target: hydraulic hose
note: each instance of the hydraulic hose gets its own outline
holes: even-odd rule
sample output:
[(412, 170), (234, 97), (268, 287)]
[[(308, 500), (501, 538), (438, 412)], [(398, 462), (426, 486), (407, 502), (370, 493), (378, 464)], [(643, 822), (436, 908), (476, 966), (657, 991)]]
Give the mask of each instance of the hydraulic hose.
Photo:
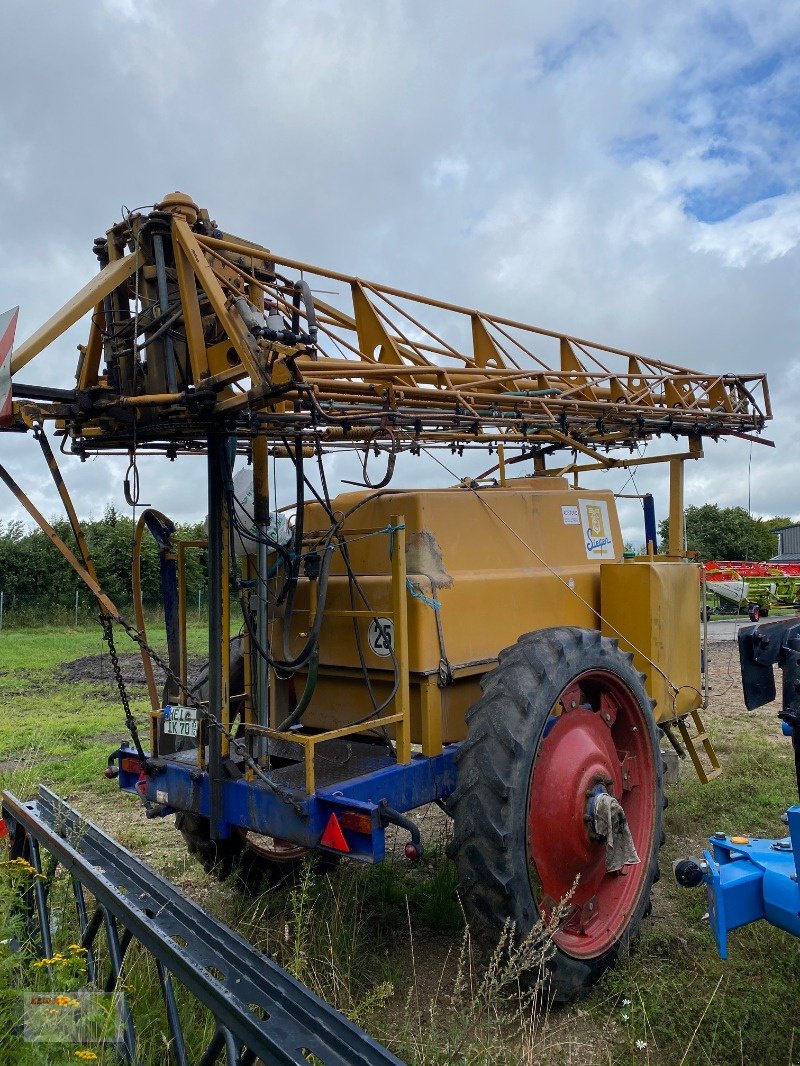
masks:
[(305, 486), (303, 464), (302, 435), (298, 433), (295, 439), (295, 449), (294, 462), (296, 477), (296, 499), (294, 553), (289, 583), (285, 590), (285, 623), (283, 629), (283, 654), (286, 661), (292, 657), (289, 648), (289, 625), (293, 611), (294, 600), (301, 562), (304, 525)]
[(304, 280), (298, 280), (294, 282), (292, 324), (292, 330), (295, 335), (300, 335), (300, 321), (299, 310), (301, 299), (304, 306), (307, 325), (307, 333), (312, 343), (316, 343), (318, 331), (316, 323), (316, 317), (312, 294), (308, 283)]
[[(292, 658), (288, 655), (284, 661), (273, 658), (261, 644), (253, 630), (252, 623), (244, 601), (244, 593), (240, 593), (240, 601), (246, 626), (254, 647), (275, 669), (287, 673), (293, 672), (306, 664), (317, 647), (323, 619), (328, 587), (328, 581), (333, 551), (330, 543), (338, 529), (338, 525), (331, 528), (325, 542), (319, 577), (318, 601), (313, 623), (307, 640), (301, 652)], [(288, 632), (290, 616), (287, 609), (284, 621), (284, 634)]]
[(308, 674), (303, 692), (293, 711), (278, 725), (278, 731), (286, 731), (299, 722), (309, 705), (317, 684), (319, 657), (318, 650), (316, 648), (309, 661)]

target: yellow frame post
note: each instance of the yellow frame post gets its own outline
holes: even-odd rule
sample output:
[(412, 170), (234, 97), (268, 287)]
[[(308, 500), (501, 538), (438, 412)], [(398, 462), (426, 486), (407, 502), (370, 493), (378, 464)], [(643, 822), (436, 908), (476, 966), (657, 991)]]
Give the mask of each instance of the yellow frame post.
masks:
[(398, 722), (396, 730), (397, 759), (398, 763), (409, 763), (411, 759), (408, 633), (406, 579), (406, 542), (404, 517), (392, 515), (390, 522), (393, 528), (392, 575), (392, 586), (394, 637), (394, 649), (398, 674), (398, 690), (394, 701)]
[(669, 505), (669, 540), (668, 551), (670, 556), (679, 556), (685, 554), (684, 521), (684, 459), (676, 457), (669, 460), (670, 480)]
[[(405, 544), (405, 520), (403, 516), (391, 516), (389, 529), (349, 529), (350, 534), (368, 535), (385, 532), (390, 538), (392, 586), (392, 606), (391, 613), (394, 635), (394, 650), (398, 680), (392, 713), (376, 718), (369, 718), (358, 724), (312, 734), (282, 732), (273, 727), (254, 725), (248, 727), (248, 731), (256, 736), (266, 736), (301, 745), (304, 750), (305, 786), (308, 795), (315, 793), (315, 746), (330, 740), (372, 731), (392, 725), (396, 726), (397, 762), (405, 764), (411, 762), (411, 734)], [(372, 610), (342, 608), (326, 611), (325, 618), (344, 617), (371, 619), (376, 616)], [(441, 751), (441, 722), (437, 730), (433, 723), (427, 741), (431, 747)], [(309, 594), (313, 598), (316, 593), (313, 583)], [(273, 701), (272, 712), (274, 716), (276, 705)]]

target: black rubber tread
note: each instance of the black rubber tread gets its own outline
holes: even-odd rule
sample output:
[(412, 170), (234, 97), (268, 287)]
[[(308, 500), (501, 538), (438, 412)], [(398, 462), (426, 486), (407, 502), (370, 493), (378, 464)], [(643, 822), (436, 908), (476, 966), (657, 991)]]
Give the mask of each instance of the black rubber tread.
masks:
[(177, 812), (175, 825), (185, 839), (188, 852), (199, 861), (206, 873), (223, 882), (230, 878), (239, 886), (255, 893), (267, 887), (285, 884), (297, 877), (305, 862), (310, 860), (316, 873), (323, 874), (333, 871), (339, 865), (340, 857), (322, 852), (310, 851), (298, 858), (281, 861), (270, 859), (248, 846), (245, 833), (235, 830), (228, 839), (220, 841), (211, 841), (209, 819), (192, 812)]
[(650, 854), (641, 858), (648, 865), (640, 898), (620, 939), (605, 952), (594, 959), (577, 959), (558, 949), (550, 963), (549, 992), (555, 1002), (565, 1003), (584, 995), (635, 937), (643, 918), (649, 913), (651, 887), (659, 877), (658, 852), (663, 839), (663, 771), (652, 702), (644, 686), (644, 676), (634, 669), (631, 655), (620, 652), (616, 641), (592, 631), (569, 627), (556, 627), (522, 635), (516, 645), (500, 653), (498, 666), (482, 679), (483, 697), (467, 711), (468, 736), (457, 752), (457, 785), (448, 805), (454, 820), (454, 836), (448, 850), (457, 865), (459, 892), (471, 930), (480, 938), (495, 944), (506, 920), (512, 919), (519, 937), (524, 937), (539, 917), (528, 873), (526, 833), (529, 786), (535, 757), (545, 723), (559, 695), (575, 676), (588, 669), (601, 669), (615, 673), (635, 695), (649, 729), (657, 777), (653, 841)]
[(228, 878), (241, 857), (244, 845), (240, 838), (232, 837), (222, 841), (211, 841), (208, 819), (195, 813), (181, 811), (176, 814), (175, 825), (184, 837), (188, 852), (200, 862), (205, 872), (214, 876), (223, 881)]
[(231, 879), (237, 886), (256, 894), (267, 887), (277, 885), (294, 878), (302, 866), (303, 858), (285, 862), (271, 861), (249, 847), (244, 833), (235, 830), (229, 838), (221, 841), (211, 841), (209, 819), (191, 812), (179, 812), (176, 816), (176, 827), (184, 838), (188, 852), (200, 862), (205, 872), (221, 882)]

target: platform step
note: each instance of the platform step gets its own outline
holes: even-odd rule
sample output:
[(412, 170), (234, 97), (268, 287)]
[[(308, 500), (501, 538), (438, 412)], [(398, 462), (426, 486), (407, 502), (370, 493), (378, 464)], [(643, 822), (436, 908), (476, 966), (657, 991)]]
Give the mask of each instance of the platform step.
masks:
[[(317, 791), (330, 788), (334, 785), (395, 765), (396, 759), (390, 755), (386, 745), (344, 738), (325, 741), (315, 748), (315, 775)], [(287, 789), (305, 792), (305, 764), (299, 761), (270, 771), (271, 778)]]
[[(695, 709), (689, 712), (687, 716), (678, 720), (677, 725), (686, 748), (699, 778), (702, 783), (706, 783), (721, 775), (722, 770), (711, 740), (706, 731), (699, 710)], [(694, 732), (691, 732), (687, 723), (690, 718), (694, 727)]]

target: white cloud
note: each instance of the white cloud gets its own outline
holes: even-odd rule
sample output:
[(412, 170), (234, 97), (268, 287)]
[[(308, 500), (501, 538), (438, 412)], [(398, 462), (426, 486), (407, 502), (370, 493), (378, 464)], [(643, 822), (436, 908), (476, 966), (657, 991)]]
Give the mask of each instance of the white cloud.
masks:
[[(800, 490), (789, 475), (795, 405), (787, 402), (797, 350), (798, 209), (796, 132), (781, 120), (781, 102), (794, 99), (799, 66), (786, 49), (800, 28), (797, 7), (763, 2), (646, 4), (626, 0), (598, 14), (585, 0), (558, 5), (503, 4), (503, 14), (478, 3), (304, 4), (176, 1), (165, 6), (109, 0), (101, 6), (70, 4), (19, 7), (5, 20), (6, 56), (0, 75), (0, 208), (0, 308), (21, 304), (20, 340), (59, 307), (95, 269), (91, 240), (119, 218), (121, 203), (137, 207), (180, 187), (207, 206), (223, 226), (293, 256), (704, 369), (767, 370), (779, 405), (774, 433), (781, 450), (754, 449), (751, 492), (757, 511), (800, 514)], [(689, 502), (746, 500), (747, 443), (708, 445), (709, 459), (692, 467), (688, 481)], [(203, 466), (145, 462), (143, 495), (184, 519), (202, 512)], [(119, 462), (63, 463), (83, 513), (121, 499)], [(70, 385), (81, 330), (74, 330), (25, 371), (25, 380)], [(57, 509), (32, 441), (0, 437), (0, 458), (35, 483), (44, 510)], [(722, 222), (697, 221), (691, 203), (719, 195), (736, 209)], [(402, 464), (397, 477), (429, 483), (448, 476), (426, 460)], [(643, 469), (635, 483), (657, 492), (663, 514), (666, 479)], [(637, 504), (624, 503), (624, 523), (637, 544)], [(604, 479), (620, 489), (628, 474)], [(771, 180), (779, 191), (758, 202)]]
[(435, 161), (424, 179), (435, 188), (440, 188), (444, 186), (463, 185), (469, 172), (469, 165), (463, 157), (457, 156), (443, 156)]
[(728, 266), (744, 269), (751, 261), (769, 262), (774, 259), (784, 257), (800, 243), (800, 194), (794, 193), (779, 197), (767, 204), (753, 204), (728, 220), (714, 224), (698, 224), (698, 232), (692, 244), (692, 250), (718, 254)]

